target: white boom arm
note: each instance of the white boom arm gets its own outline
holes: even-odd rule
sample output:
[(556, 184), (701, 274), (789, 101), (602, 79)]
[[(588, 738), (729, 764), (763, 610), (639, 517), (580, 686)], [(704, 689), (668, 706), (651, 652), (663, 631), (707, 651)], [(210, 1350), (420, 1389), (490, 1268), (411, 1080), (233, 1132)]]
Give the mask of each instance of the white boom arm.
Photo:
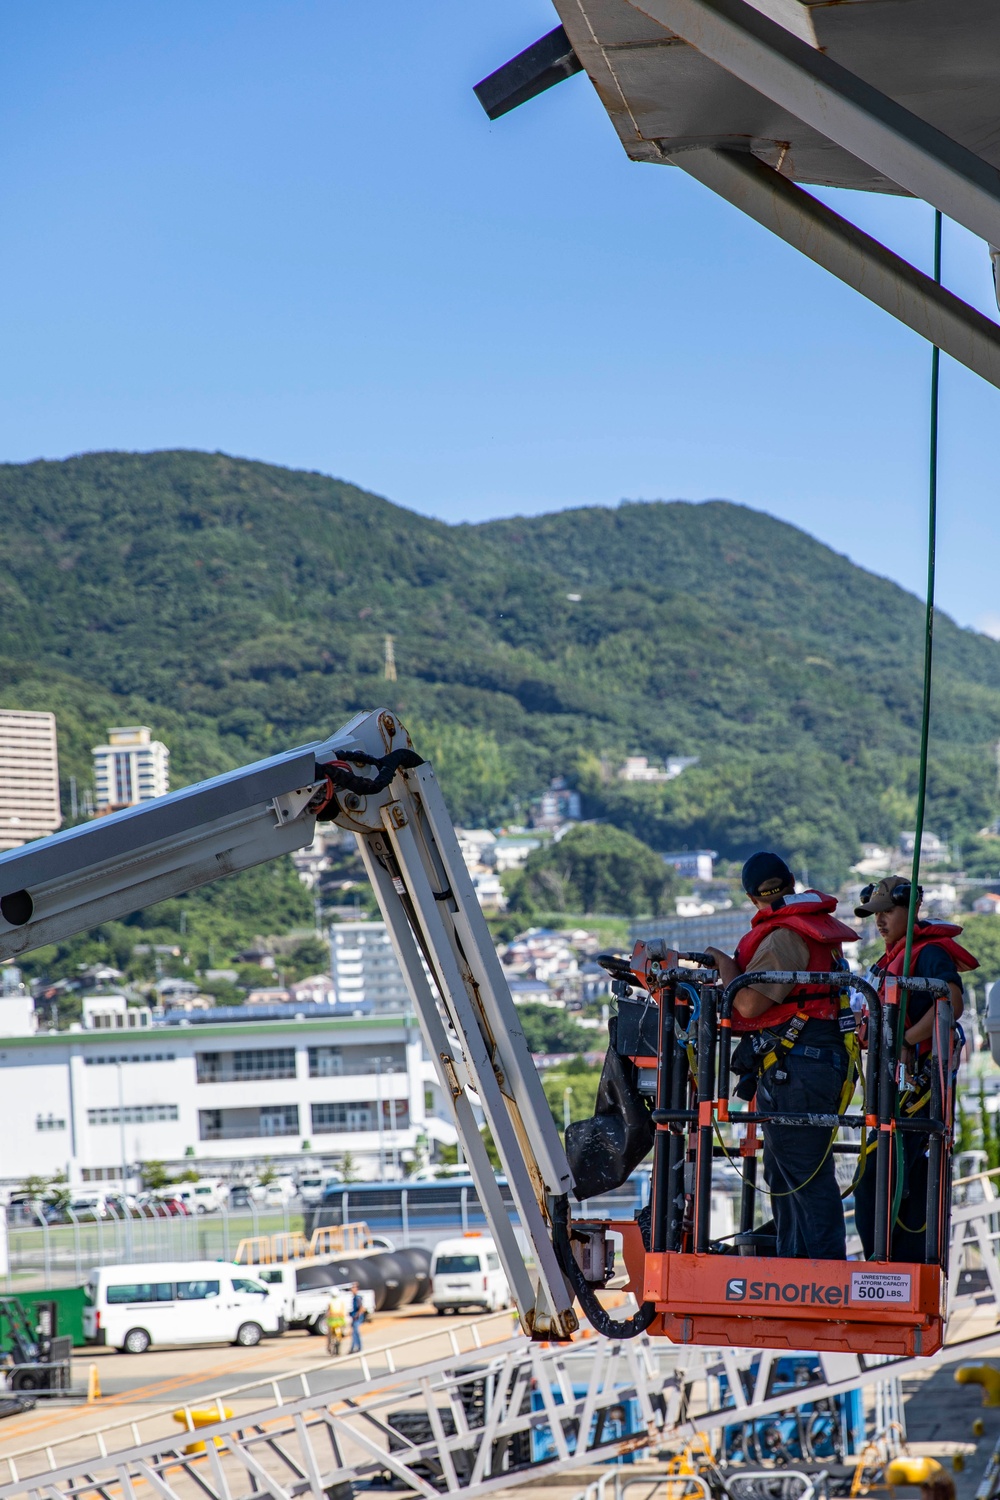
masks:
[[(553, 1204), (572, 1189), (571, 1173), (433, 770), (414, 753), (406, 731), (392, 713), (377, 711), (357, 716), (333, 736), (0, 855), (0, 958), (8, 958), (310, 844), (318, 816), (354, 832), (403, 972), (425, 1043), (452, 1106), (462, 1145), (524, 1325), (538, 1338), (566, 1338), (577, 1328), (572, 1295), (552, 1244)], [(528, 1274), (474, 1114), (470, 1093), (478, 1097), (534, 1259), (538, 1286)], [(421, 953), (434, 980), (427, 982)]]

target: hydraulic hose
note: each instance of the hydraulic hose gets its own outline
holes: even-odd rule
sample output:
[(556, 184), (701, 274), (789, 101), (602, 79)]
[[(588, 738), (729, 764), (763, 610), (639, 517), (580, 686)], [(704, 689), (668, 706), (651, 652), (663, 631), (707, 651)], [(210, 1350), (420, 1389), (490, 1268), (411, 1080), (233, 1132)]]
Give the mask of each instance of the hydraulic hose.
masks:
[(403, 747), (378, 758), (360, 752), (352, 753), (348, 758), (355, 763), (376, 767), (378, 771), (374, 777), (361, 776), (351, 771), (347, 761), (338, 760), (316, 766), (319, 774), (327, 777), (335, 789), (348, 791), (362, 796), (376, 794), (386, 789), (400, 769), (413, 769), (425, 763), (423, 758), (412, 749)]
[(552, 1240), (561, 1268), (569, 1281), (587, 1319), (597, 1332), (606, 1337), (619, 1340), (637, 1337), (649, 1327), (657, 1313), (654, 1302), (643, 1302), (633, 1318), (622, 1321), (614, 1320), (599, 1302), (594, 1290), (586, 1280), (572, 1252), (570, 1240), (568, 1195), (563, 1194), (553, 1200), (554, 1210)]

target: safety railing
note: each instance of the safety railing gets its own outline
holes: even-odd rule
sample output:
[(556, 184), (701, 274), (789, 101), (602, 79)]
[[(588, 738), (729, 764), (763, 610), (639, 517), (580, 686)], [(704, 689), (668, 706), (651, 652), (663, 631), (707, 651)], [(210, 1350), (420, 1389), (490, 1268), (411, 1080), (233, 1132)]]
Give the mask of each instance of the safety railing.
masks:
[[(327, 1390), (331, 1373), (336, 1373), (338, 1385), (349, 1387), (360, 1382), (370, 1383), (397, 1375), (409, 1367), (409, 1353), (419, 1353), (418, 1363), (437, 1358), (465, 1358), (508, 1337), (512, 1329), (510, 1311), (459, 1321), (365, 1352), (289, 1367), (279, 1376), (263, 1376), (212, 1392), (212, 1396), (179, 1403), (175, 1400), (140, 1414), (110, 1419), (82, 1430), (53, 1434), (50, 1429), (41, 1441), (0, 1456), (0, 1483), (14, 1483), (30, 1474), (45, 1474), (79, 1458), (83, 1464), (102, 1459), (119, 1448), (176, 1438), (178, 1423), (186, 1430), (195, 1431), (195, 1413), (216, 1407), (223, 1421), (225, 1407), (236, 1400), (248, 1411), (264, 1408), (276, 1409)], [(127, 1405), (128, 1397), (111, 1398)]]
[[(928, 1140), (927, 1209), (924, 1255), (927, 1264), (946, 1263), (951, 1189), (944, 1159), (953, 1115), (954, 1023), (949, 987), (940, 980), (887, 976), (882, 996), (865, 981), (845, 972), (757, 971), (741, 974), (723, 988), (713, 969), (672, 967), (655, 975), (659, 996), (659, 1038), (651, 1208), (651, 1250), (679, 1251), (686, 1242), (697, 1254), (709, 1251), (712, 1175), (715, 1156), (730, 1154), (715, 1143), (721, 1124), (736, 1123), (748, 1129), (740, 1154), (743, 1165), (739, 1243), (753, 1231), (756, 1190), (756, 1127), (767, 1124), (831, 1129), (852, 1128), (875, 1133), (876, 1208), (873, 1261), (890, 1260), (892, 1205), (900, 1171), (893, 1158), (901, 1136), (912, 1132)], [(752, 1108), (730, 1111), (730, 1073), (734, 1001), (742, 989), (765, 984), (782, 984), (841, 992), (849, 988), (863, 994), (868, 1006), (867, 1065), (864, 1071), (862, 1111), (810, 1113)], [(905, 993), (927, 994), (934, 1008), (928, 1112), (909, 1118), (900, 1117), (899, 1015)], [(866, 1147), (844, 1143), (831, 1149), (856, 1154)], [(694, 1193), (686, 1183), (693, 1147)], [(693, 1224), (686, 1221), (693, 1195)], [(698, 963), (705, 955), (681, 955)]]
[(240, 1241), (235, 1256), (236, 1264), (259, 1265), (286, 1263), (310, 1257), (331, 1254), (356, 1254), (372, 1248), (372, 1238), (367, 1224), (361, 1221), (341, 1225), (316, 1228), (309, 1239), (298, 1232), (252, 1237)]

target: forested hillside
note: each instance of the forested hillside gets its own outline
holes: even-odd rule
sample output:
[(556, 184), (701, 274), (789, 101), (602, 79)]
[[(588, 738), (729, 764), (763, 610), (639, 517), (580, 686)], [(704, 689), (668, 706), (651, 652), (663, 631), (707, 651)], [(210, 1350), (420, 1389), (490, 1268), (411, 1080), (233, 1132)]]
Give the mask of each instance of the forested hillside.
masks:
[[(175, 785), (329, 732), (358, 708), (386, 704), (401, 713), (422, 752), (433, 757), (457, 818), (493, 822), (514, 815), (557, 774), (567, 774), (584, 792), (586, 814), (608, 818), (656, 846), (709, 844), (734, 859), (761, 841), (775, 844), (820, 880), (842, 876), (862, 839), (889, 839), (912, 819), (920, 697), (921, 605), (787, 524), (727, 502), (634, 504), (456, 528), (425, 519), (340, 481), (213, 454), (167, 452), (142, 455), (112, 453), (0, 468), (0, 705), (56, 709), (63, 775), (90, 776), (89, 748), (113, 722), (148, 722), (171, 747)], [(1000, 736), (1000, 644), (939, 620), (930, 827), (962, 838), (995, 815), (995, 743)], [(662, 787), (625, 786), (610, 773), (628, 751), (700, 756), (700, 764)], [(394, 635), (399, 681), (382, 678), (385, 634)]]

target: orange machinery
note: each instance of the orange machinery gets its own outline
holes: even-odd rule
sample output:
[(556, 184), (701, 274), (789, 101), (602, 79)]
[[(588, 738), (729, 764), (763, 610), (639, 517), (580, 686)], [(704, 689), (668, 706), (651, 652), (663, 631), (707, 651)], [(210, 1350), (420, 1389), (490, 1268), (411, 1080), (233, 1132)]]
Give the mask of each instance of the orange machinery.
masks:
[[(600, 960), (612, 974), (622, 1010), (628, 1002), (643, 1005), (645, 1022), (633, 1061), (641, 1071), (656, 1068), (650, 1223), (645, 1237), (637, 1222), (573, 1223), (573, 1241), (603, 1243), (609, 1230), (622, 1234), (631, 1289), (642, 1305), (636, 1324), (673, 1342), (896, 1355), (930, 1355), (942, 1345), (948, 1240), (955, 1031), (947, 986), (937, 980), (889, 978), (882, 996), (853, 976), (849, 986), (867, 1000), (867, 1054), (861, 1111), (832, 1115), (779, 1115), (731, 1106), (728, 1087), (733, 1003), (740, 988), (757, 983), (829, 984), (838, 992), (844, 990), (847, 974), (747, 972), (724, 989), (706, 957), (638, 943), (628, 961), (610, 955)], [(871, 1132), (877, 1137), (864, 1169), (875, 1170), (877, 1214), (873, 1259), (866, 1261), (820, 1261), (777, 1258), (766, 1234), (754, 1229), (759, 1126), (767, 1123), (862, 1130), (862, 1144), (835, 1144), (832, 1149), (858, 1156)], [(900, 1112), (899, 1019), (903, 990), (928, 992), (935, 1008), (929, 1111), (908, 1119)], [(927, 1136), (929, 1161), (924, 1261), (894, 1264), (888, 1254), (899, 1186), (902, 1135), (910, 1130)], [(725, 1155), (737, 1161), (742, 1175), (740, 1232), (726, 1243), (712, 1242), (710, 1228), (713, 1161)], [(739, 1146), (723, 1142), (723, 1129), (735, 1121), (746, 1128)], [(590, 1286), (601, 1283), (596, 1269)]]

